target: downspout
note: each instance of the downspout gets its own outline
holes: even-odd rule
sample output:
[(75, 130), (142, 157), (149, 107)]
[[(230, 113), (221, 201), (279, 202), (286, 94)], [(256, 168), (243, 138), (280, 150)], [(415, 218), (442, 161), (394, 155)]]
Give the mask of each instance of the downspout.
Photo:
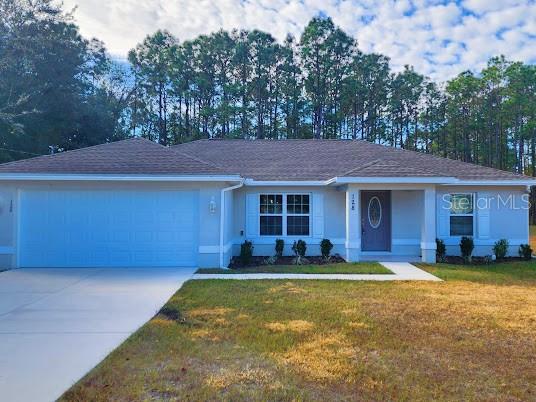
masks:
[(219, 264), (220, 268), (226, 268), (223, 263), (224, 257), (224, 231), (225, 209), (225, 192), (230, 191), (240, 188), (244, 185), (244, 179), (241, 179), (239, 184), (225, 188), (221, 189), (220, 210), (220, 223), (219, 256)]

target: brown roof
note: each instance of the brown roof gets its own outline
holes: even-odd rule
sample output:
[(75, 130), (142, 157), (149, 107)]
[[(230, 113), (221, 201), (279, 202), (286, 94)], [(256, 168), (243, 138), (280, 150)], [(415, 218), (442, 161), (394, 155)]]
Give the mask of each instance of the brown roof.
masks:
[(202, 161), (192, 156), (184, 154), (177, 149), (164, 147), (152, 141), (141, 138), (135, 138), (126, 140), (98, 145), (60, 153), (0, 164), (0, 173), (46, 173), (63, 174), (67, 173), (76, 174), (157, 174), (190, 175), (221, 175), (226, 174), (223, 170), (209, 162)]
[(266, 181), (279, 180), (326, 180), (336, 177), (453, 177), (465, 180), (508, 180), (527, 179), (527, 177), (504, 171), (422, 153), (385, 146), (358, 140), (200, 140), (178, 145), (173, 148), (213, 163), (226, 169), (240, 173), (243, 177)]
[(56, 154), (21, 160), (0, 165), (0, 173), (110, 174), (237, 175), (251, 179), (269, 181), (291, 181), (326, 180), (336, 177), (453, 177), (464, 180), (507, 180), (528, 179), (528, 177), (499, 170), (416, 152), (379, 145), (364, 141), (352, 140), (200, 140), (167, 148), (146, 139), (135, 138)]

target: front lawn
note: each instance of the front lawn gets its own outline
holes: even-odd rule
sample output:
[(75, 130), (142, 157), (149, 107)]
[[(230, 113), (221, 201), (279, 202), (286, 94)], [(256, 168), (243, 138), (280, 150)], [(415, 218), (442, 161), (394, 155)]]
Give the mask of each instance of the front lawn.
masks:
[(478, 267), (436, 265), (425, 268), (447, 281), (443, 282), (368, 282), (284, 280), (242, 281), (211, 280), (187, 282), (168, 303), (166, 315), (158, 315), (143, 327), (63, 396), (66, 401), (151, 400), (497, 400), (509, 401), (534, 400), (536, 395), (536, 264), (532, 262)]
[(417, 266), (444, 280), (450, 281), (453, 280), (458, 280), (489, 284), (528, 285), (536, 286), (536, 262), (514, 261), (509, 262), (493, 263), (487, 265), (466, 265), (444, 264), (434, 264), (430, 265), (422, 263), (414, 264)]
[(233, 274), (256, 273), (278, 273), (323, 274), (392, 274), (391, 271), (380, 264), (375, 262), (362, 262), (360, 263), (343, 263), (320, 265), (264, 265), (256, 267), (251, 267), (235, 269), (220, 269), (216, 268), (204, 269), (200, 269), (195, 273), (202, 274)]

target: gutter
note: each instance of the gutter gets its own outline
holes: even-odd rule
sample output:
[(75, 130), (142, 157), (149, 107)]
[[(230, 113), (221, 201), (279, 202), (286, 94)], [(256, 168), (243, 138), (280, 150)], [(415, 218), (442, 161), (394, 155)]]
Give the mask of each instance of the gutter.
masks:
[(167, 175), (127, 174), (42, 174), (20, 173), (4, 173), (0, 175), (0, 180), (19, 181), (110, 181), (118, 181), (137, 182), (141, 181), (154, 182), (219, 182), (238, 181), (243, 179), (238, 175), (175, 175), (171, 174)]
[(239, 188), (244, 185), (244, 179), (240, 179), (239, 184), (224, 188), (221, 190), (220, 207), (220, 227), (219, 250), (219, 267), (225, 269), (223, 262), (224, 256), (224, 235), (225, 201), (225, 193)]
[(275, 187), (280, 186), (291, 186), (295, 187), (310, 186), (322, 186), (356, 184), (430, 184), (446, 186), (448, 185), (471, 186), (536, 186), (536, 179), (487, 180), (463, 180), (452, 177), (437, 177), (433, 176), (429, 177), (381, 177), (334, 177), (330, 179), (321, 181), (259, 181), (252, 179), (245, 179), (242, 185), (249, 186), (255, 186), (262, 187), (271, 186)]

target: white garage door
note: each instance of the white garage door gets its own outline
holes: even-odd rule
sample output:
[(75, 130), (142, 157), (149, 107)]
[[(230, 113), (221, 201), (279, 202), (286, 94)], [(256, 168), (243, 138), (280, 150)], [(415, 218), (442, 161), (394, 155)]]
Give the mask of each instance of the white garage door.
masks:
[(19, 266), (24, 267), (112, 267), (195, 266), (197, 262), (198, 240), (198, 192), (170, 191), (28, 191), (21, 194), (19, 245)]

